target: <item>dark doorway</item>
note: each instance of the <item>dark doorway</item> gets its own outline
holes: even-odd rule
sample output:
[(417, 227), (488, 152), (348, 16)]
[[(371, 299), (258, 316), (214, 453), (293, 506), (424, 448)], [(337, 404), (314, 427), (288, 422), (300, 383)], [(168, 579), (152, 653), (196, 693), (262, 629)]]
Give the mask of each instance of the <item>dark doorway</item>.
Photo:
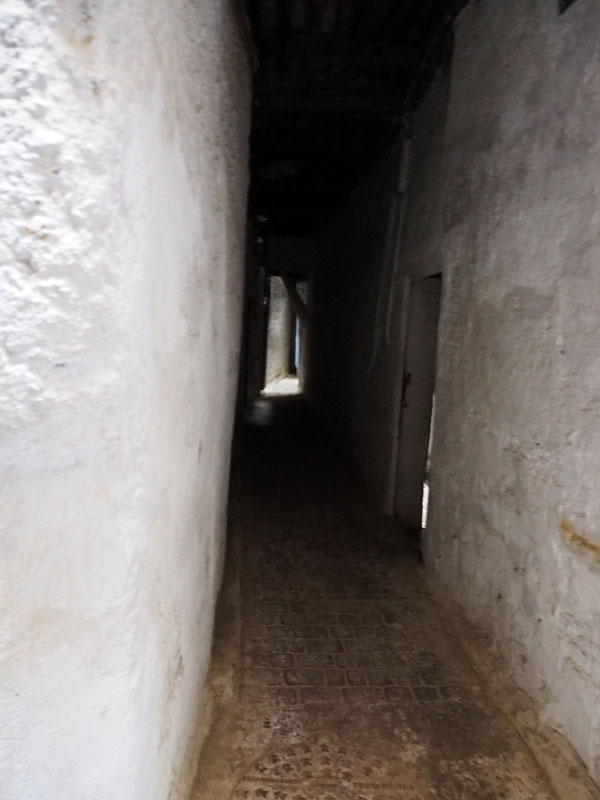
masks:
[(413, 539), (419, 542), (428, 504), (428, 471), (433, 433), (432, 422), (433, 418), (437, 340), (441, 292), (441, 274), (411, 281), (404, 366), (394, 509), (395, 515)]

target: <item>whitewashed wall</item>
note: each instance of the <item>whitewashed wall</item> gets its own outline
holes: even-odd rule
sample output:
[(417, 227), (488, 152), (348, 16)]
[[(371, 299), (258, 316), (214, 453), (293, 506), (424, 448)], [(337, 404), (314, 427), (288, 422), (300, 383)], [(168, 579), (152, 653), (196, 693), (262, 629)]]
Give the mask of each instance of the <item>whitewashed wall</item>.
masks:
[(5, 0), (0, 7), (0, 100), (4, 130), (0, 138), (0, 391), (3, 595), (0, 796), (6, 800), (172, 800), (186, 797), (206, 718), (203, 685), (209, 659), (214, 603), (220, 577), (240, 319), (249, 97), (247, 60), (234, 13), (223, 0), (105, 0), (98, 2)]
[(291, 327), (291, 306), (283, 280), (279, 277), (270, 277), (270, 293), (268, 322), (265, 383), (267, 385), (274, 381), (289, 376), (289, 354)]
[(579, 0), (561, 17), (556, 3), (543, 0), (481, 0), (470, 5), (458, 23), (446, 139), (445, 256), (430, 524), (426, 540), (427, 561), (469, 614), (492, 631), (518, 682), (537, 699), (546, 719), (568, 735), (596, 779), (600, 781), (600, 493), (598, 485), (600, 453), (600, 5), (593, 0)]
[[(596, 781), (600, 780), (600, 352), (600, 5), (594, 0), (578, 0), (561, 16), (555, 0), (476, 0), (458, 19), (450, 85), (444, 76), (433, 85), (416, 113), (406, 215), (398, 268), (399, 276), (444, 272), (429, 524), (424, 537), (425, 558), (433, 576), (493, 637), (518, 684), (534, 698), (543, 720), (568, 736)], [(392, 402), (402, 367), (399, 330), (392, 324), (390, 342), (370, 361), (376, 329), (377, 290), (381, 279), (391, 164), (383, 162), (354, 192), (336, 219), (322, 232), (317, 259), (308, 397), (323, 414), (376, 490), (384, 494), (396, 419)], [(401, 294), (396, 292), (391, 323), (401, 319)]]

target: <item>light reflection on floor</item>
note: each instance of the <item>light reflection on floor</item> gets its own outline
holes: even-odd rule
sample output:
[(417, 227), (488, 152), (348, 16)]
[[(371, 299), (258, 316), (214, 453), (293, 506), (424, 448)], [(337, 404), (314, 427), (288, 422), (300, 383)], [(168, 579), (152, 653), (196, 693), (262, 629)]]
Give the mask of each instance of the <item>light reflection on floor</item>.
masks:
[(301, 392), (298, 378), (295, 376), (286, 376), (288, 377), (278, 379), (267, 385), (261, 393), (263, 397), (276, 396), (288, 396), (300, 394)]
[(301, 394), (298, 378), (295, 376), (289, 376), (275, 380), (267, 385), (261, 393), (261, 399), (257, 400), (244, 414), (245, 421), (254, 426), (268, 426), (274, 423), (274, 413), (273, 402), (270, 398), (274, 398), (286, 396), (293, 396)]
[(249, 408), (245, 411), (244, 416), (245, 421), (251, 425), (258, 426), (268, 426), (272, 424), (274, 416), (273, 403), (268, 400), (261, 399), (257, 401)]

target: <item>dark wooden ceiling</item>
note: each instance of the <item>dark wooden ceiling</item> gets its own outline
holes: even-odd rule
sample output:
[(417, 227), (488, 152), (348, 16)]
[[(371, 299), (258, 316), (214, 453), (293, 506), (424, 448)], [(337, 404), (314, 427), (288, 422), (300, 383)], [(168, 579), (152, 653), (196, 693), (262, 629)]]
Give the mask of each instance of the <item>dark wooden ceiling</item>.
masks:
[(457, 0), (247, 0), (257, 60), (252, 128), (250, 213), (265, 231), (282, 235), (305, 235), (335, 208), (396, 131), (405, 124), (406, 114), (418, 101), (422, 91), (451, 48), (453, 17), (465, 1)]

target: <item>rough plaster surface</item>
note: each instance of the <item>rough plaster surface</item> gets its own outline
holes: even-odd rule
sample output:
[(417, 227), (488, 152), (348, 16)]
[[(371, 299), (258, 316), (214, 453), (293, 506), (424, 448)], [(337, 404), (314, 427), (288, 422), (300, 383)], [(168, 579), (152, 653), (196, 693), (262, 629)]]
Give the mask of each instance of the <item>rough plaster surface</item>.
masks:
[(9, 800), (167, 800), (186, 796), (199, 743), (203, 682), (209, 658), (214, 603), (220, 577), (239, 322), (244, 225), (248, 112), (247, 62), (229, 3), (134, 0), (128, 3), (29, 2), (5, 0), (0, 13), (0, 99), (3, 117), (0, 194), (2, 493), (3, 626), (1, 796)]
[(547, 720), (568, 735), (596, 780), (600, 780), (600, 497), (597, 490), (600, 380), (598, 298), (600, 294), (600, 208), (598, 191), (600, 146), (600, 6), (590, 0), (579, 0), (561, 17), (554, 4), (541, 0), (483, 1), (471, 5), (458, 24), (446, 144), (445, 277), (439, 353), (437, 421), (433, 455), (430, 527), (426, 539), (426, 561), (472, 617), (492, 631), (519, 684), (536, 698)]

